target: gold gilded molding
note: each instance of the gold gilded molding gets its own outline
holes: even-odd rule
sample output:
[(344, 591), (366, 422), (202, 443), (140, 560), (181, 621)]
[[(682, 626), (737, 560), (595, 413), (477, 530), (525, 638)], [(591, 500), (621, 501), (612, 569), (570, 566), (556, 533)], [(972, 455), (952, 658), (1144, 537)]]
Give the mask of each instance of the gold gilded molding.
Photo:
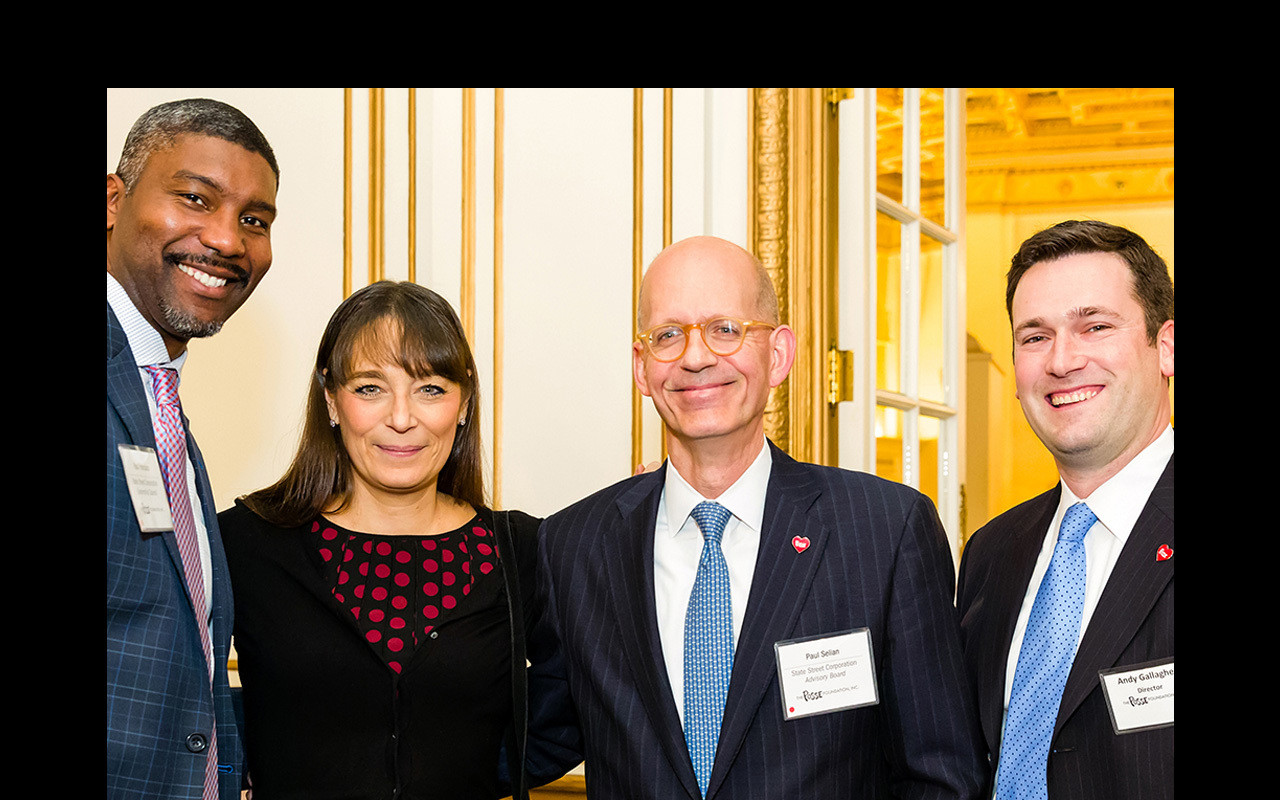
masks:
[[(788, 324), (791, 320), (788, 285), (789, 200), (788, 196), (789, 140), (789, 98), (787, 88), (757, 88), (750, 91), (749, 106), (751, 118), (749, 128), (749, 205), (748, 236), (752, 249), (771, 278), (779, 301), (780, 319)], [(789, 414), (791, 379), (771, 391), (765, 413), (765, 435), (786, 452), (791, 453)]]
[(790, 378), (771, 392), (765, 415), (765, 434), (796, 459), (826, 464), (833, 457), (834, 413), (827, 403), (827, 359), (834, 319), (835, 255), (836, 116), (831, 113), (833, 93), (821, 88), (755, 88), (749, 95), (749, 242), (773, 282), (779, 301), (780, 319), (794, 330), (798, 346)]
[(493, 481), (492, 502), (493, 508), (501, 508), (503, 464), (502, 447), (504, 429), (503, 420), (503, 346), (505, 334), (504, 323), (503, 238), (503, 199), (504, 177), (503, 173), (504, 88), (494, 88), (494, 148), (493, 185), (494, 201), (493, 224), (493, 397), (492, 401), (493, 415)]
[[(644, 142), (643, 119), (643, 88), (633, 88), (633, 231), (632, 274), (633, 320), (638, 313), (639, 294), (643, 271), (643, 150)], [(662, 248), (670, 246), (673, 236), (673, 88), (663, 88), (662, 166)], [(631, 467), (643, 463), (643, 399), (638, 387), (632, 382), (632, 424)], [(668, 455), (664, 428), (659, 440), (659, 459), (663, 460)]]
[(460, 318), (468, 340), (474, 342), (475, 309), (475, 248), (474, 244), (475, 230), (475, 135), (474, 88), (462, 88), (462, 132), (461, 271)]
[(411, 282), (416, 282), (416, 159), (417, 153), (416, 144), (417, 140), (416, 127), (416, 88), (410, 87), (408, 91), (408, 159), (407, 171), (408, 175), (407, 216), (408, 217), (407, 264), (407, 279)]
[(370, 88), (369, 93), (369, 122), (370, 132), (369, 155), (370, 159), (369, 200), (369, 279), (371, 283), (382, 279), (384, 272), (385, 248), (384, 244), (385, 146), (385, 130), (384, 88)]
[[(633, 88), (633, 191), (632, 195), (633, 209), (632, 250), (632, 298), (633, 320), (638, 312), (639, 295), (643, 266), (642, 262), (643, 256), (642, 238), (643, 228), (643, 88)], [(632, 423), (630, 468), (643, 462), (642, 424), (642, 395), (633, 380), (631, 389), (632, 395), (631, 413)]]
[(343, 276), (342, 295), (344, 299), (352, 293), (352, 268), (353, 264), (352, 251), (352, 168), (353, 164), (352, 151), (352, 88), (344, 88), (344, 111), (343, 126), (344, 134), (343, 165)]
[(663, 125), (663, 231), (662, 244), (664, 248), (672, 243), (673, 233), (673, 216), (672, 212), (673, 196), (673, 148), (672, 144), (673, 124), (673, 88), (663, 88), (663, 106), (664, 110)]
[[(673, 125), (674, 121), (673, 106), (673, 88), (663, 88), (663, 151), (664, 155), (662, 196), (663, 200), (663, 234), (662, 245), (664, 249), (673, 242)], [(660, 445), (659, 460), (666, 460), (668, 453), (665, 422), (659, 422), (661, 433), (659, 439)]]
[(570, 773), (553, 782), (537, 788), (530, 789), (529, 794), (531, 800), (569, 800), (586, 797), (585, 775), (581, 774)]

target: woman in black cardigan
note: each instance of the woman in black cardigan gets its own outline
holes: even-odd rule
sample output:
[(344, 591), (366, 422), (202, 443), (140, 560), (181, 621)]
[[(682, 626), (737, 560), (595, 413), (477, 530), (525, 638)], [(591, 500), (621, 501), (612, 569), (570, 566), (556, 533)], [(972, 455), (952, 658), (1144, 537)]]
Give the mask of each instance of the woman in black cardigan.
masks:
[(337, 308), (320, 342), (299, 449), (280, 482), (243, 498), (218, 517), (234, 588), (236, 646), (243, 692), (247, 772), (255, 800), (345, 798), (524, 798), (528, 788), (556, 779), (580, 761), (579, 735), (553, 643), (527, 638), (540, 612), (533, 587), (538, 520), (520, 512), (494, 512), (484, 505), (476, 366), (457, 316), (443, 298), (418, 284), (381, 282), (357, 291)]

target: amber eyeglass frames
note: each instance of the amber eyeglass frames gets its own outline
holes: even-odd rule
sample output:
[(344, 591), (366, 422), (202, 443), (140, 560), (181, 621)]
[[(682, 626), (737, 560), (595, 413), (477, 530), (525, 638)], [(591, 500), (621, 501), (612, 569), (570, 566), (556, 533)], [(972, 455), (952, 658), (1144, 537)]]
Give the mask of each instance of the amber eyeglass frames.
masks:
[(747, 334), (754, 327), (772, 329), (778, 326), (773, 323), (727, 317), (720, 317), (702, 322), (686, 324), (664, 323), (639, 334), (638, 339), (644, 343), (648, 351), (656, 360), (664, 362), (676, 361), (684, 355), (693, 329), (697, 328), (705, 345), (713, 354), (723, 357), (731, 356), (741, 349)]

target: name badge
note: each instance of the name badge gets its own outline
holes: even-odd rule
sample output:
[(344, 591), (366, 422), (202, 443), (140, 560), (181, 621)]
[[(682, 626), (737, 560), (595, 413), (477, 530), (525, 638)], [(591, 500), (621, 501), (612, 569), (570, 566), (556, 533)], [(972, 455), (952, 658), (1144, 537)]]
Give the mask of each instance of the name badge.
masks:
[(775, 649), (784, 716), (787, 720), (859, 707), (878, 703), (869, 628), (861, 628), (849, 632), (817, 636), (775, 643)]
[(125, 474), (126, 482), (141, 531), (148, 533), (174, 530), (162, 471), (154, 449), (121, 443), (118, 447)]
[(1174, 722), (1174, 660), (1170, 658), (1099, 673), (1115, 733), (1121, 734), (1172, 726)]

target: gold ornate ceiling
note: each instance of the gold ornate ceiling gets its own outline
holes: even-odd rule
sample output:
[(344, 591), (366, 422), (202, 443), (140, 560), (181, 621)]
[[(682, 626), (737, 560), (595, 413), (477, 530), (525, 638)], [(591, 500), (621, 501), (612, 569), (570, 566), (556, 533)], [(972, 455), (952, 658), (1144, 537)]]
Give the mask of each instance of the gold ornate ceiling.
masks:
[(1174, 88), (971, 88), (967, 90), (967, 161), (968, 205), (1029, 206), (1172, 202), (1174, 189)]
[[(1050, 207), (1095, 204), (1172, 202), (1174, 186), (1174, 88), (971, 88), (967, 90), (967, 203), (969, 208)], [(902, 89), (877, 89), (877, 119), (880, 192), (896, 199), (901, 196)], [(939, 201), (942, 185), (942, 90), (925, 88), (921, 94), (922, 203), (927, 207)]]

